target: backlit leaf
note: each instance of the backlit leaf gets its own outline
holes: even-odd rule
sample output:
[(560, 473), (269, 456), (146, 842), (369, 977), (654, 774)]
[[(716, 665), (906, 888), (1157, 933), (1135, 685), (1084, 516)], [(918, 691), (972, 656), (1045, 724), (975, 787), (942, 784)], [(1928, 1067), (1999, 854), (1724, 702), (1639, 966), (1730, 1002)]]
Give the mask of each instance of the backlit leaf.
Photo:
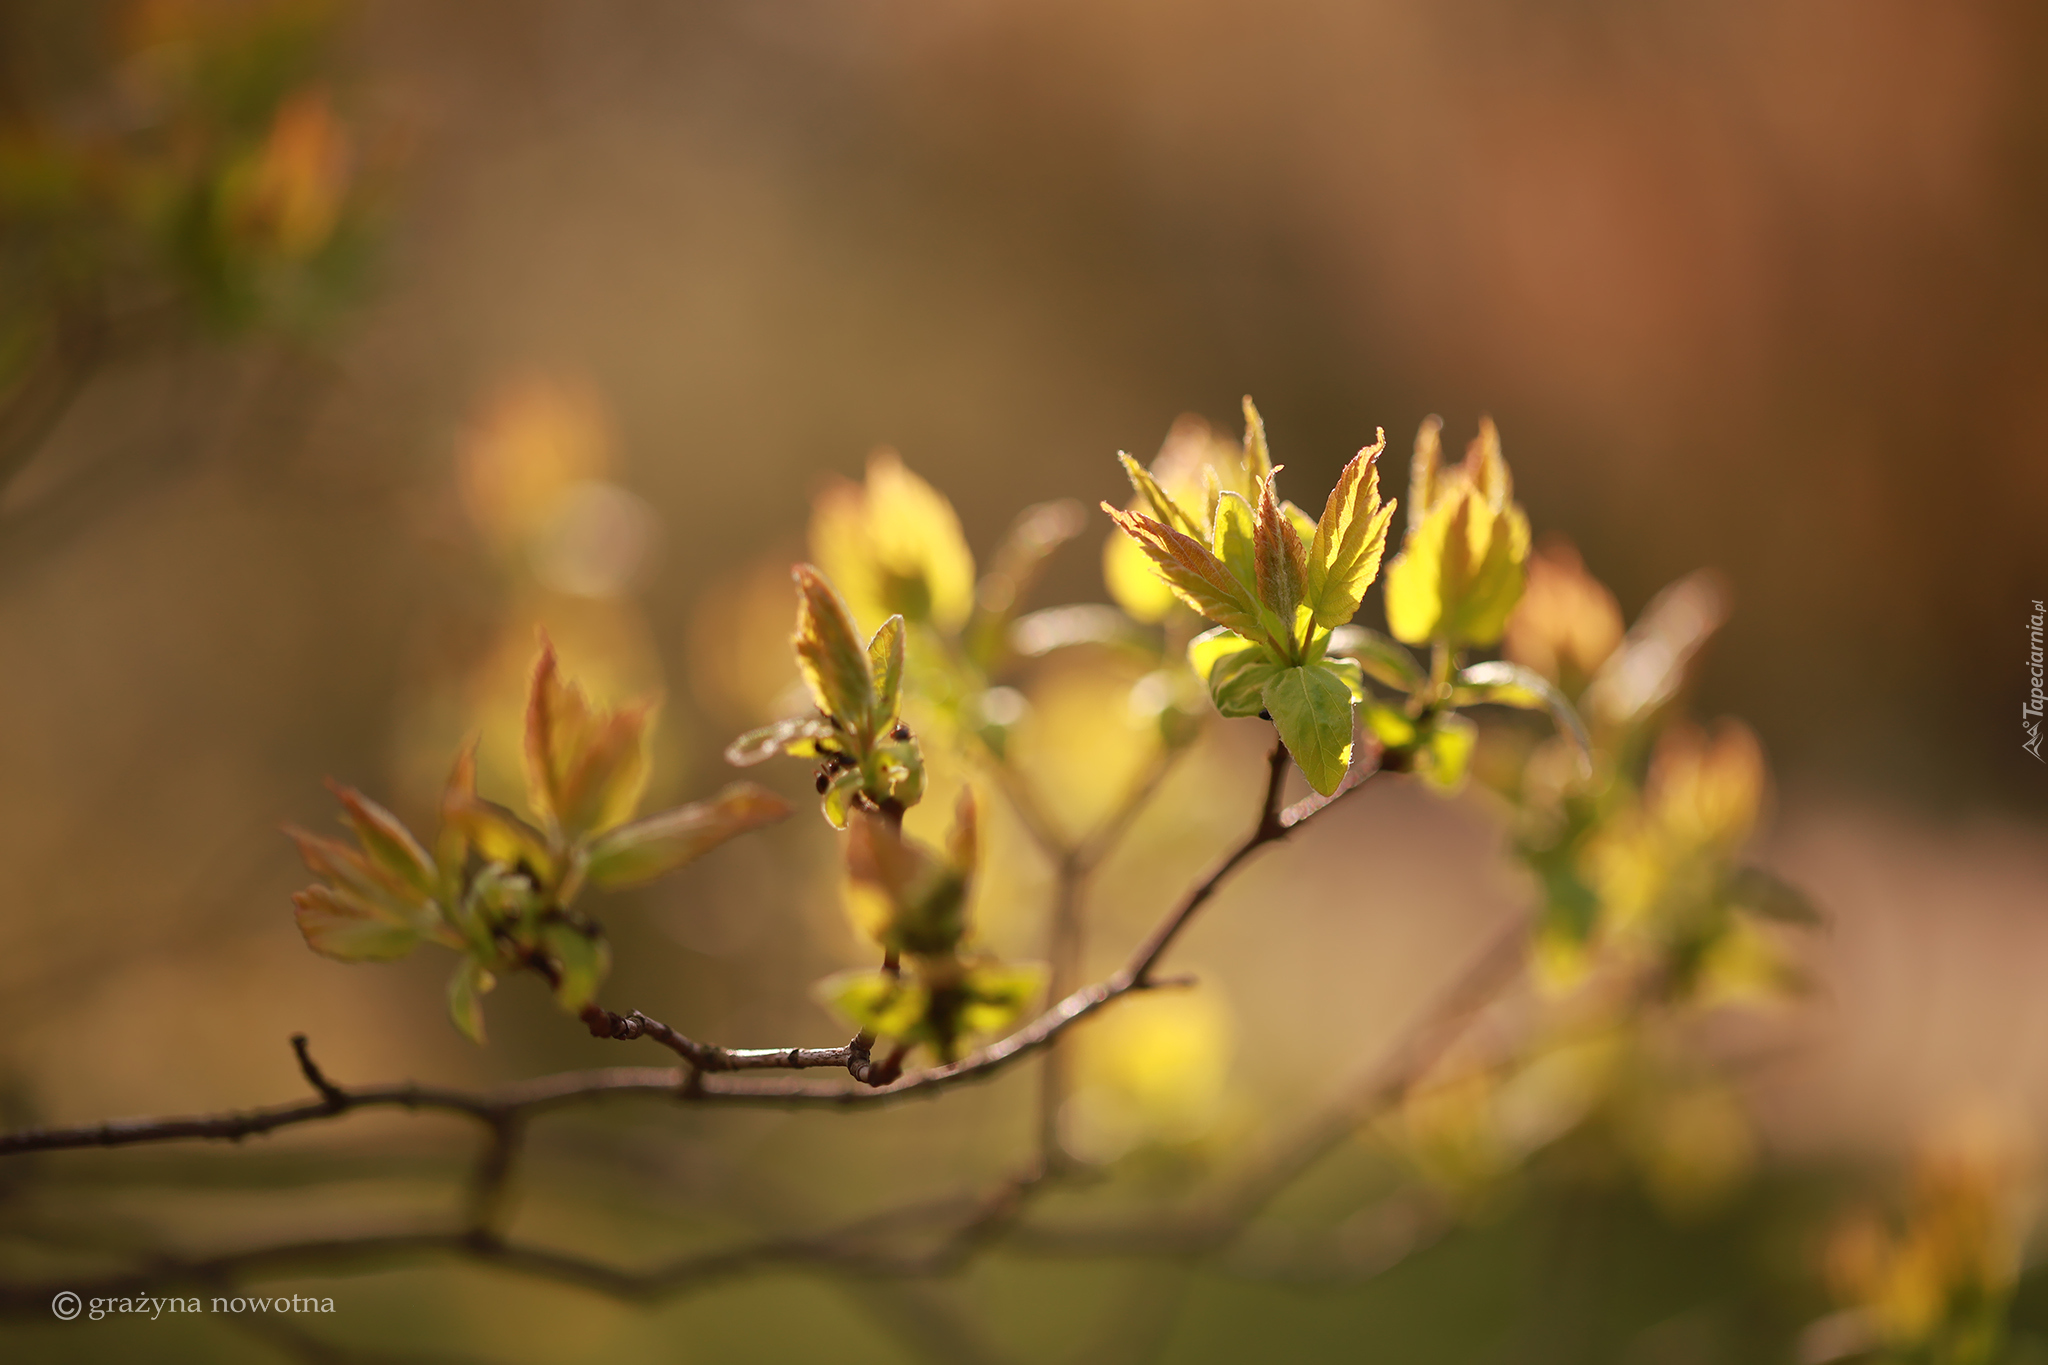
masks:
[(913, 980), (877, 970), (856, 970), (836, 974), (818, 983), (816, 994), (821, 1003), (858, 1029), (880, 1037), (902, 1037), (917, 1026), (927, 1010), (928, 994)]
[(1251, 505), (1244, 497), (1233, 491), (1219, 492), (1215, 510), (1211, 541), (1214, 552), (1248, 594), (1258, 593), (1258, 580), (1256, 527), (1257, 517)]
[(810, 527), (810, 542), (818, 563), (844, 593), (857, 619), (876, 621), (898, 613), (915, 625), (932, 625), (945, 632), (957, 631), (967, 620), (974, 604), (974, 563), (953, 507), (941, 493), (903, 465), (895, 454), (884, 451), (870, 458), (863, 485), (841, 484), (819, 497)]
[(1152, 509), (1153, 515), (1159, 522), (1197, 539), (1203, 537), (1203, 528), (1197, 520), (1164, 490), (1152, 473), (1127, 454), (1119, 451), (1118, 458), (1135, 489)]
[(354, 789), (330, 781), (329, 787), (344, 806), (344, 821), (357, 835), (369, 860), (380, 869), (424, 894), (431, 895), (438, 885), (437, 869), (422, 847), (395, 815)]
[(480, 998), (494, 988), (497, 979), (490, 970), (473, 957), (466, 957), (458, 966), (449, 983), (448, 998), (450, 1017), (460, 1031), (479, 1045), (487, 1041)]
[(1264, 635), (1256, 604), (1219, 559), (1202, 542), (1140, 514), (1127, 513), (1103, 503), (1103, 508), (1151, 559), (1159, 575), (1180, 598), (1205, 617), (1252, 639)]
[(1319, 665), (1283, 668), (1264, 684), (1264, 704), (1289, 752), (1313, 788), (1322, 795), (1332, 794), (1342, 781), (1351, 759), (1353, 745), (1352, 698), (1350, 691), (1340, 676)]
[(737, 835), (779, 821), (791, 813), (788, 804), (775, 794), (750, 783), (735, 783), (708, 800), (687, 804), (613, 829), (597, 838), (589, 847), (586, 876), (593, 885), (608, 889), (637, 885), (682, 866)]
[(960, 986), (966, 1001), (959, 1015), (960, 1031), (967, 1034), (992, 1034), (1006, 1031), (1026, 1014), (1044, 991), (1050, 973), (1042, 963), (1008, 964), (991, 961), (970, 964)]
[(1438, 642), (1454, 649), (1498, 640), (1523, 590), (1529, 543), (1528, 518), (1511, 500), (1512, 486), (1493, 425), (1486, 421), (1462, 464), (1446, 471), (1436, 467), (1435, 427), (1427, 423), (1418, 443), (1410, 496), (1430, 499), (1421, 505), (1410, 501), (1407, 539), (1387, 572), (1386, 601), (1390, 631), (1408, 643)]
[(878, 734), (894, 724), (899, 710), (905, 658), (905, 626), (903, 617), (896, 615), (886, 620), (871, 639), (867, 649), (867, 656), (875, 690), (875, 710), (871, 726)]
[(838, 719), (849, 730), (871, 738), (871, 719), (876, 700), (869, 661), (844, 602), (814, 567), (801, 563), (792, 569), (800, 600), (794, 643), (800, 672), (820, 710)]
[(407, 955), (420, 941), (421, 935), (414, 922), (375, 901), (345, 889), (327, 885), (315, 885), (293, 894), (296, 921), (309, 946), (321, 954), (344, 962), (391, 961)]
[(1427, 672), (1405, 647), (1377, 631), (1354, 625), (1339, 626), (1332, 634), (1327, 650), (1328, 655), (1346, 657), (1357, 660), (1367, 675), (1395, 690), (1412, 694), (1427, 683)]
[(547, 923), (542, 931), (542, 940), (557, 967), (558, 975), (554, 991), (557, 1001), (564, 1010), (575, 1014), (590, 1004), (610, 968), (610, 950), (602, 935), (591, 929), (563, 921)]
[(832, 777), (822, 799), (822, 809), (829, 823), (839, 829), (847, 828), (850, 813), (864, 785), (862, 773), (859, 768), (844, 768)]
[(1456, 715), (1441, 715), (1432, 723), (1417, 754), (1416, 771), (1430, 785), (1445, 794), (1452, 794), (1462, 787), (1476, 741), (1477, 727), (1467, 718)]
[(1268, 649), (1218, 626), (1191, 640), (1188, 653), (1191, 666), (1207, 686), (1213, 703), (1222, 715), (1234, 717), (1256, 716), (1264, 709), (1263, 688), (1274, 672), (1284, 666)]
[(1382, 430), (1374, 446), (1362, 450), (1345, 466), (1316, 526), (1307, 559), (1307, 596), (1317, 624), (1330, 629), (1344, 624), (1355, 615), (1367, 589), (1377, 575), (1395, 503), (1380, 504), (1377, 463), (1386, 441)]
[(1667, 587), (1649, 603), (1621, 643), (1599, 669), (1582, 699), (1595, 722), (1616, 726), (1633, 725), (1645, 719), (1680, 691), (1701, 648), (1726, 620), (1729, 612), (1729, 592), (1720, 574), (1702, 569)]

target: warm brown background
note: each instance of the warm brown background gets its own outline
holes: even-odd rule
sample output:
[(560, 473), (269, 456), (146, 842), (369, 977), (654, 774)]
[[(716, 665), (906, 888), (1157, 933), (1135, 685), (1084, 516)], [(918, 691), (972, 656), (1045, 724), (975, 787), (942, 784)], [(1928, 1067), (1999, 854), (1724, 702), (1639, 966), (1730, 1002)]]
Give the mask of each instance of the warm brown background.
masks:
[[(1729, 573), (1738, 613), (1700, 689), (1702, 709), (1751, 717), (1782, 775), (1776, 858), (1837, 915), (1822, 999), (1793, 1026), (1815, 1044), (1761, 1090), (1785, 1148), (1900, 1141), (1961, 1092), (2042, 1106), (2048, 774), (2019, 752), (2026, 604), (2048, 585), (2048, 20), (2027, 3), (1229, 3), (434, 3), (367, 3), (345, 32), (356, 106), (407, 146), (375, 292), (321, 350), (186, 344), (103, 376), (0, 516), (0, 1062), (24, 1102), (51, 1119), (259, 1102), (298, 1092), (283, 1037), (304, 1028), (339, 1076), (481, 1078), (619, 1060), (617, 1048), (575, 1040), (532, 990), (493, 1001), (494, 1048), (478, 1054), (439, 1020), (440, 961), (351, 970), (304, 952), (283, 899), (299, 879), (278, 820), (324, 821), (327, 772), (419, 809), (441, 697), (525, 621), (512, 583), (458, 506), (456, 451), (497, 394), (535, 375), (582, 387), (600, 407), (621, 479), (653, 505), (665, 539), (622, 631), (672, 697), (662, 788), (695, 793), (720, 780), (716, 748), (743, 721), (708, 681), (700, 602), (765, 557), (796, 554), (811, 491), (885, 443), (954, 497), (980, 553), (1026, 501), (1121, 496), (1112, 451), (1148, 453), (1182, 410), (1231, 424), (1240, 393), (1257, 395), (1294, 490), (1315, 488), (1382, 424), (1397, 486), (1416, 421), (1437, 410), (1457, 438), (1493, 414), (1536, 527), (1569, 533), (1633, 613), (1659, 585), (1702, 563)], [(1479, 817), (1390, 790), (1220, 903), (1187, 955), (1217, 974), (1242, 1032), (1233, 1077), (1244, 1105), (1297, 1106), (1323, 1079), (1245, 1062), (1264, 1045), (1334, 1035), (1363, 1057), (1482, 922), (1519, 895)], [(620, 991), (734, 1043), (828, 1028), (802, 992), (841, 956), (821, 827), (807, 818), (623, 914)], [(663, 1212), (750, 1224), (813, 1221), (841, 1194), (772, 1183), (778, 1161), (824, 1150), (893, 1184), (1003, 1166), (1023, 1087), (863, 1129), (693, 1117), (685, 1147), (636, 1129), (618, 1163)], [(500, 1352), (639, 1351), (641, 1320), (540, 1295), (508, 1319), (459, 1276), (448, 1296), (361, 1298)], [(0, 30), (11, 81), (59, 88), (96, 34), (91, 6), (19, 4)], [(757, 1286), (672, 1311), (660, 1332), (734, 1333), (705, 1358), (776, 1358), (775, 1301)], [(306, 1220), (217, 1198), (168, 1219), (192, 1243)], [(1166, 888), (1126, 877), (1100, 939), (1114, 950)], [(1100, 597), (1094, 533), (1054, 574), (1053, 599)], [(1243, 917), (1305, 886), (1324, 894), (1285, 936)], [(569, 1191), (539, 1233), (571, 1239), (598, 1217)], [(1455, 858), (1450, 892), (1432, 893), (1431, 852)], [(1172, 877), (1202, 853), (1159, 835)], [(988, 1291), (1031, 1321), (1036, 1289)], [(1307, 955), (1342, 974), (1303, 991)], [(55, 1167), (88, 1184), (112, 1158)], [(1352, 911), (1363, 865), (1380, 895)], [(399, 1124), (365, 1150), (403, 1149)]]

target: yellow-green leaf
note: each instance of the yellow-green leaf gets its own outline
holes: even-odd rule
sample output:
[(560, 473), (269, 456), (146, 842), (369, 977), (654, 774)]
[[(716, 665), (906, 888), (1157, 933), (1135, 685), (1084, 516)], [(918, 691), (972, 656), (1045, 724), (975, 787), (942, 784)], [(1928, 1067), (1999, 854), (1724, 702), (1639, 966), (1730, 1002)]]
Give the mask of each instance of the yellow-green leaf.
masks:
[(478, 796), (475, 791), (454, 787), (444, 793), (442, 819), (460, 832), (469, 846), (486, 862), (511, 867), (524, 867), (544, 881), (552, 881), (558, 868), (546, 836), (508, 808)]
[(1353, 748), (1352, 695), (1341, 677), (1319, 664), (1281, 669), (1264, 684), (1263, 699), (1283, 742), (1313, 788), (1324, 796), (1335, 792), (1349, 766)]
[(1172, 612), (1178, 600), (1177, 596), (1160, 575), (1147, 554), (1133, 538), (1119, 531), (1113, 531), (1104, 542), (1102, 572), (1105, 585), (1112, 598), (1133, 620), (1149, 623), (1161, 621)]
[(496, 981), (494, 974), (474, 957), (466, 957), (458, 966), (449, 983), (448, 998), (450, 1016), (457, 1028), (473, 1041), (482, 1045), (486, 1040), (485, 1029), (480, 998), (494, 988)]
[(563, 921), (555, 921), (544, 926), (541, 937), (557, 969), (554, 993), (558, 1003), (566, 1012), (577, 1013), (592, 1001), (610, 967), (610, 950), (603, 936), (593, 929)]
[(878, 735), (894, 724), (899, 711), (905, 660), (905, 625), (903, 616), (895, 615), (886, 620), (871, 639), (867, 648), (867, 656), (875, 691), (875, 710), (872, 725)]
[(416, 923), (375, 900), (340, 887), (316, 884), (293, 895), (296, 921), (310, 948), (321, 954), (344, 962), (391, 961), (405, 956), (422, 940)]
[(1454, 649), (1498, 640), (1523, 590), (1530, 531), (1523, 510), (1511, 501), (1512, 483), (1493, 426), (1487, 421), (1462, 464), (1450, 470), (1437, 469), (1434, 428), (1426, 424), (1418, 446), (1411, 496), (1430, 499), (1421, 505), (1410, 501), (1408, 533), (1400, 554), (1388, 568), (1386, 598), (1389, 626), (1395, 637), (1410, 643), (1436, 642)]
[(1368, 675), (1389, 687), (1404, 693), (1414, 693), (1427, 683), (1427, 674), (1419, 662), (1403, 646), (1379, 632), (1355, 625), (1337, 627), (1329, 640), (1327, 654), (1356, 660)]
[(1477, 727), (1467, 718), (1456, 715), (1440, 715), (1433, 721), (1416, 756), (1416, 772), (1430, 785), (1443, 794), (1454, 794), (1463, 784), (1477, 737)]
[(1200, 523), (1165, 491), (1151, 472), (1126, 453), (1118, 452), (1118, 458), (1135, 489), (1153, 510), (1154, 517), (1160, 522), (1198, 539), (1202, 537), (1203, 531)]
[(1220, 714), (1231, 717), (1257, 716), (1264, 708), (1263, 687), (1272, 674), (1284, 665), (1265, 647), (1218, 626), (1191, 640), (1188, 653), (1190, 665), (1208, 688), (1212, 702)]
[(1417, 732), (1415, 722), (1401, 710), (1378, 702), (1365, 704), (1362, 715), (1365, 725), (1384, 749), (1405, 749), (1414, 744)]
[(856, 970), (836, 974), (818, 983), (816, 993), (818, 1000), (857, 1029), (881, 1037), (900, 1037), (916, 1027), (926, 1012), (928, 994), (913, 980), (876, 970)]
[(1248, 594), (1256, 594), (1258, 590), (1256, 516), (1250, 503), (1241, 495), (1233, 491), (1220, 491), (1216, 500), (1211, 541), (1214, 552)]
[(855, 801), (865, 785), (863, 774), (858, 767), (849, 767), (841, 770), (832, 777), (822, 797), (822, 809), (829, 823), (838, 829), (846, 829)]
[(820, 710), (838, 719), (847, 729), (865, 737), (872, 737), (871, 720), (875, 705), (874, 683), (866, 650), (860, 642), (849, 611), (834, 589), (812, 565), (800, 564), (793, 568), (799, 604), (794, 644), (800, 672)]
[(779, 796), (750, 783), (735, 783), (708, 800), (677, 807), (613, 829), (593, 841), (589, 848), (586, 875), (591, 884), (608, 889), (637, 885), (682, 866), (737, 835), (782, 820), (791, 809)]
[(1036, 963), (1008, 964), (992, 961), (969, 964), (960, 987), (966, 1001), (959, 1015), (960, 1031), (969, 1034), (1000, 1033), (1015, 1024), (1032, 1006), (1044, 990), (1049, 974), (1045, 965)]
[(880, 452), (870, 459), (864, 485), (843, 484), (819, 497), (810, 528), (810, 544), (819, 565), (845, 593), (857, 619), (878, 620), (899, 613), (912, 623), (954, 632), (967, 621), (974, 599), (974, 563), (953, 508), (944, 496), (910, 470), (891, 452)]
[(1104, 502), (1103, 509), (1143, 549), (1166, 584), (1193, 609), (1215, 623), (1253, 639), (1265, 636), (1256, 604), (1223, 563), (1201, 541), (1140, 514), (1123, 512)]
[(1344, 624), (1355, 614), (1365, 593), (1377, 575), (1395, 503), (1381, 504), (1378, 491), (1377, 459), (1385, 447), (1383, 430), (1374, 445), (1361, 451), (1345, 466), (1316, 526), (1307, 559), (1307, 596), (1317, 624), (1330, 629)]
[(344, 806), (344, 821), (357, 835), (370, 862), (392, 877), (426, 895), (431, 895), (438, 886), (438, 871), (426, 852), (394, 814), (352, 788), (330, 781), (329, 787)]

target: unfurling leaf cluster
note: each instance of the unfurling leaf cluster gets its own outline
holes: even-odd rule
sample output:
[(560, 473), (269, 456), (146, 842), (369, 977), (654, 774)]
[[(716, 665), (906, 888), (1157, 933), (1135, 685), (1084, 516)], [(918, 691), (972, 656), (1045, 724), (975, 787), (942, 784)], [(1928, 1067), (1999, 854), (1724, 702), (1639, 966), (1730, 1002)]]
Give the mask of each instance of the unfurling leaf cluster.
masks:
[(1144, 554), (1175, 597), (1216, 626), (1191, 644), (1190, 660), (1205, 680), (1223, 716), (1269, 715), (1312, 787), (1328, 796), (1341, 783), (1352, 756), (1355, 665), (1327, 657), (1332, 631), (1350, 620), (1377, 573), (1394, 504), (1381, 504), (1376, 464), (1385, 439), (1360, 452), (1346, 465), (1317, 520), (1279, 498), (1263, 423), (1247, 397), (1244, 450), (1232, 469), (1205, 466), (1200, 501), (1183, 503), (1137, 460), (1119, 456), (1145, 510), (1103, 508)]
[(594, 707), (578, 686), (560, 676), (553, 647), (544, 642), (532, 675), (524, 738), (528, 818), (477, 793), (473, 744), (459, 756), (441, 797), (440, 828), (431, 851), (391, 812), (350, 787), (334, 787), (356, 846), (297, 829), (289, 830), (317, 882), (294, 896), (299, 927), (314, 950), (344, 961), (389, 961), (427, 940), (463, 955), (449, 986), (450, 1015), (465, 1034), (482, 1041), (481, 999), (506, 972), (530, 968), (547, 979), (564, 1010), (583, 1013), (609, 970), (609, 949), (599, 925), (576, 907), (583, 890), (633, 887), (681, 866), (734, 836), (784, 818), (789, 808), (780, 798), (750, 783), (733, 784), (713, 797), (634, 820), (648, 777), (647, 739), (654, 708), (645, 701), (609, 711)]
[(966, 949), (970, 933), (968, 909), (979, 852), (978, 819), (971, 788), (963, 788), (945, 849), (937, 852), (905, 837), (896, 822), (863, 811), (853, 818), (846, 854), (846, 903), (858, 927), (887, 953), (883, 969), (843, 972), (819, 984), (819, 999), (867, 1034), (895, 1039), (904, 1046), (927, 1045), (943, 1060), (952, 1060), (962, 1037), (1006, 1028), (1039, 996), (1047, 974), (1037, 965), (1008, 965)]
[[(1243, 451), (1224, 461), (1209, 444), (1197, 479), (1189, 474), (1191, 444), (1172, 445), (1155, 470), (1120, 456), (1138, 496), (1131, 509), (1105, 508), (1171, 594), (1215, 627), (1191, 641), (1188, 658), (1221, 715), (1268, 717), (1314, 790), (1328, 797), (1344, 782), (1360, 727), (1382, 750), (1382, 766), (1415, 771), (1447, 792), (1461, 785), (1477, 731), (1456, 709), (1481, 703), (1546, 709), (1564, 731), (1583, 741), (1583, 727), (1565, 699), (1543, 677), (1515, 665), (1489, 661), (1461, 668), (1463, 648), (1496, 640), (1520, 593), (1528, 533), (1493, 426), (1487, 421), (1464, 466), (1440, 471), (1435, 418), (1423, 426), (1413, 471), (1408, 538), (1389, 573), (1388, 616), (1399, 639), (1433, 646), (1427, 670), (1399, 642), (1350, 623), (1380, 568), (1395, 503), (1379, 499), (1377, 466), (1385, 433), (1345, 465), (1317, 520), (1279, 498), (1263, 423), (1248, 397)], [(1384, 702), (1367, 687), (1368, 678), (1400, 695)]]
[(922, 799), (925, 783), (924, 761), (916, 739), (900, 719), (906, 657), (905, 619), (892, 614), (863, 646), (850, 610), (819, 571), (806, 563), (792, 570), (799, 600), (793, 644), (800, 674), (817, 709), (814, 715), (784, 720), (744, 734), (727, 747), (726, 758), (737, 766), (751, 766), (780, 752), (819, 761), (817, 784), (825, 815), (835, 828), (844, 829), (854, 808), (899, 815)]

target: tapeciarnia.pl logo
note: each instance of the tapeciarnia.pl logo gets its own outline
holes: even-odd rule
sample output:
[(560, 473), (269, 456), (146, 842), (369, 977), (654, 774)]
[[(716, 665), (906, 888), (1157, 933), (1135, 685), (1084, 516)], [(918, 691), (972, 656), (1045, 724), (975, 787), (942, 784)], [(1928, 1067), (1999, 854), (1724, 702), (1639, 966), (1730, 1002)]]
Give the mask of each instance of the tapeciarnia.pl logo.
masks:
[(2030, 693), (2022, 708), (2022, 724), (2027, 737), (2023, 743), (2022, 748), (2038, 761), (2047, 762), (2042, 753), (2042, 721), (2044, 707), (2048, 707), (2048, 696), (2044, 696), (2044, 657), (2043, 640), (2044, 616), (2048, 616), (2043, 601), (2037, 599), (2032, 602), (2033, 613), (2030, 618), (2028, 669), (2031, 680)]

